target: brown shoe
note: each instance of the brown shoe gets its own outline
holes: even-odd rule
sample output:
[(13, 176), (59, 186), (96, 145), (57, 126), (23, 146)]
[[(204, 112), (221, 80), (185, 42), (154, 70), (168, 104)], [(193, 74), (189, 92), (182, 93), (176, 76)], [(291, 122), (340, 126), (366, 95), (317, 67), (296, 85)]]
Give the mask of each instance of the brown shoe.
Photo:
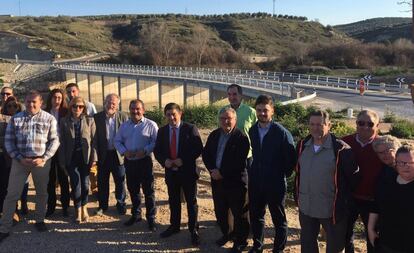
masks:
[(18, 214), (15, 212), (13, 215), (13, 223), (14, 225), (20, 222), (20, 218)]

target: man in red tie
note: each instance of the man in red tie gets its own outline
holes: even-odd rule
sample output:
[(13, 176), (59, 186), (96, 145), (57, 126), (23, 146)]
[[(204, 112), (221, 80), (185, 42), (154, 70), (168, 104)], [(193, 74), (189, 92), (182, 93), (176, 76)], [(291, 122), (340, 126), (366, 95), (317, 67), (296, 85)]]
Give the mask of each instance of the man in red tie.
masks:
[(182, 112), (179, 105), (175, 103), (170, 103), (165, 106), (164, 111), (168, 124), (159, 129), (154, 151), (155, 158), (165, 169), (165, 179), (168, 189), (170, 213), (170, 226), (159, 235), (164, 238), (168, 237), (180, 231), (181, 211), (180, 193), (182, 188), (187, 204), (188, 222), (188, 226), (191, 236), (191, 241), (194, 246), (199, 245), (198, 223), (197, 221), (198, 209), (196, 196), (197, 190), (197, 180), (199, 176), (196, 166), (195, 160), (200, 156), (203, 146), (198, 130), (194, 125), (181, 121)]

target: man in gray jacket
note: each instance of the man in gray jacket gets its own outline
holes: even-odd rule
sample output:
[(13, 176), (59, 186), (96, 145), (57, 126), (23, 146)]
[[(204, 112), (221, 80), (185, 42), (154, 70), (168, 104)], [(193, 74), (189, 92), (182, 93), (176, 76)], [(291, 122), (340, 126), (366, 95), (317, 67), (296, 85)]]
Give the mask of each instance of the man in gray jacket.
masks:
[(326, 252), (331, 253), (341, 252), (345, 246), (345, 239), (347, 224), (347, 204), (351, 195), (351, 191), (358, 179), (358, 167), (355, 160), (350, 146), (330, 133), (331, 124), (329, 118), (329, 114), (325, 111), (317, 111), (310, 113), (309, 124), (310, 135), (303, 140), (298, 145), (298, 164), (296, 170), (296, 195), (299, 208), (299, 219), (301, 227), (301, 253), (315, 253), (319, 252), (317, 239), (321, 224), (326, 233), (327, 245)]

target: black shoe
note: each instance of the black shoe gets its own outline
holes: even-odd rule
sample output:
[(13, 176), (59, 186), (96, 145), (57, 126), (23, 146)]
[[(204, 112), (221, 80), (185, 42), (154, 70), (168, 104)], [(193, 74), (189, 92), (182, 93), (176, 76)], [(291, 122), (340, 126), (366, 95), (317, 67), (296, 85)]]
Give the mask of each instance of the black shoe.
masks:
[(27, 215), (29, 210), (28, 209), (27, 202), (22, 202), (21, 205), (20, 214), (25, 215)]
[(142, 217), (140, 216), (131, 216), (131, 218), (123, 224), (126, 226), (132, 226), (134, 223), (142, 221)]
[(40, 232), (44, 232), (48, 230), (46, 224), (43, 222), (36, 222), (34, 225), (37, 231)]
[(244, 251), (248, 244), (246, 243), (248, 242), (242, 244), (238, 244), (234, 243), (232, 248), (230, 250), (231, 253), (240, 253)]
[(220, 247), (224, 245), (229, 241), (229, 237), (225, 235), (224, 235), (215, 241), (216, 245), (218, 245)]
[(69, 217), (69, 214), (67, 208), (63, 208), (62, 211), (63, 218), (64, 217)]
[(161, 233), (160, 236), (161, 238), (165, 238), (170, 237), (170, 236), (179, 232), (180, 232), (180, 228), (179, 227), (177, 228), (178, 227), (169, 226), (166, 230)]
[(108, 209), (99, 208), (95, 211), (95, 215), (102, 216), (107, 210)]
[(0, 232), (0, 242), (1, 242), (11, 234), (8, 233), (4, 233)]
[(249, 253), (262, 253), (263, 251), (264, 250), (256, 247), (254, 247), (247, 252)]
[[(52, 214), (53, 216), (53, 214), (55, 210), (49, 209), (47, 209), (47, 211), (45, 215), (45, 217), (50, 217)], [(23, 212), (23, 210), (20, 211)]]
[(148, 221), (148, 225), (149, 231), (154, 232), (156, 232), (157, 229), (155, 221)]
[(123, 205), (118, 205), (117, 203), (117, 208), (118, 214), (123, 215), (125, 215), (127, 210), (125, 206)]
[(191, 242), (193, 246), (199, 246), (200, 244), (200, 237), (198, 232), (196, 231), (195, 231), (191, 233)]

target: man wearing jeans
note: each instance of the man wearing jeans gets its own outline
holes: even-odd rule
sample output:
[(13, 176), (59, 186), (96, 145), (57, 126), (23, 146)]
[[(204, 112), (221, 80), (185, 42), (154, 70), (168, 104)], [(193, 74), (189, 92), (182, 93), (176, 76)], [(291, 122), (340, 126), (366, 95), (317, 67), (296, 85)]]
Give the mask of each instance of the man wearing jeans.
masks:
[(12, 223), (12, 216), (14, 212), (16, 202), (19, 198), (27, 178), (31, 173), (36, 189), (36, 221), (35, 226), (37, 230), (41, 232), (47, 230), (44, 219), (46, 213), (47, 197), (48, 197), (47, 190), (50, 166), (50, 158), (54, 155), (58, 148), (59, 142), (57, 131), (57, 122), (55, 118), (41, 109), (42, 101), (43, 101), (40, 93), (36, 91), (30, 91), (25, 100), (26, 110), (15, 115), (11, 119), (6, 130), (5, 141), (5, 147), (10, 156), (13, 160), (9, 181), (8, 192), (4, 203), (0, 229), (0, 241), (8, 236)]

